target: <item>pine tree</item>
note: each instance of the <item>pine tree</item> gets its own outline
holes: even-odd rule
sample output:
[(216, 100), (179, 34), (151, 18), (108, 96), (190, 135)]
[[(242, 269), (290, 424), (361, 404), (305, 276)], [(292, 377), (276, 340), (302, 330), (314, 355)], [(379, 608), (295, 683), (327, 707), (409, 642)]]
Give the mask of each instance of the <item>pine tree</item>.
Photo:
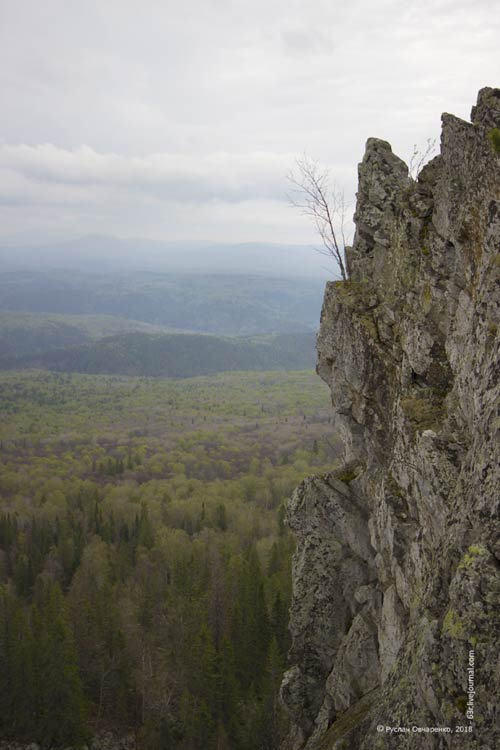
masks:
[(222, 503), (217, 506), (215, 512), (215, 522), (218, 528), (222, 531), (227, 531), (227, 517), (226, 506)]
[(182, 727), (183, 741), (178, 746), (184, 750), (216, 750), (216, 728), (212, 717), (207, 705), (204, 701), (197, 700), (191, 693), (185, 691), (181, 697), (180, 714)]
[(143, 503), (141, 507), (141, 512), (138, 524), (138, 544), (147, 548), (150, 549), (154, 546), (154, 534), (152, 525), (148, 515), (147, 506)]
[(236, 671), (243, 689), (248, 690), (252, 685), (256, 688), (260, 683), (265, 663), (270, 637), (270, 627), (264, 591), (264, 583), (257, 555), (254, 546), (250, 550), (242, 572), (237, 601), (233, 610), (232, 627), (232, 641), (234, 645), (236, 661)]
[(35, 718), (35, 737), (41, 744), (55, 747), (71, 745), (77, 747), (83, 744), (88, 735), (85, 727), (86, 707), (83, 691), (77, 668), (76, 657), (67, 622), (63, 597), (59, 586), (49, 584), (43, 602), (33, 607), (33, 625), (34, 637), (32, 654), (34, 674), (34, 695), (33, 706)]
[[(239, 714), (241, 696), (236, 671), (236, 661), (233, 646), (229, 638), (225, 637), (221, 643), (219, 654), (219, 681), (220, 687), (218, 713), (219, 721), (219, 730), (218, 735), (221, 736), (220, 729), (221, 723), (224, 727), (227, 736), (232, 742), (231, 748), (235, 745), (235, 740), (238, 734)], [(223, 740), (221, 739), (220, 748), (225, 747)]]
[(273, 636), (276, 640), (280, 655), (284, 658), (287, 652), (289, 646), (288, 617), (287, 608), (279, 591), (278, 591), (274, 600), (271, 615), (271, 627)]
[(211, 633), (207, 625), (203, 624), (200, 629), (197, 640), (194, 645), (193, 653), (195, 660), (195, 666), (193, 686), (196, 690), (196, 694), (203, 700), (213, 717), (217, 716), (220, 703), (220, 686), (218, 658)]
[(31, 723), (31, 692), (32, 678), (30, 658), (31, 648), (31, 634), (26, 616), (21, 604), (11, 592), (4, 588), (0, 592), (0, 663), (2, 667), (0, 671), (0, 732), (5, 735), (22, 736), (28, 736), (32, 728)]
[(270, 643), (263, 676), (260, 696), (254, 703), (249, 735), (244, 746), (244, 750), (278, 750), (285, 733), (286, 725), (286, 720), (278, 699), (278, 692), (283, 670), (283, 663), (276, 640), (273, 638)]

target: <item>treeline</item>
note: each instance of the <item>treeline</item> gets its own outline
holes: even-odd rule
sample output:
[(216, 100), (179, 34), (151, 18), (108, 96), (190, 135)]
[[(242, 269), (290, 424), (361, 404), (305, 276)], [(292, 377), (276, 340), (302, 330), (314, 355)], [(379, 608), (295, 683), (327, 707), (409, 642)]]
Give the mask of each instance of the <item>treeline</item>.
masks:
[(135, 332), (104, 338), (90, 343), (26, 355), (14, 356), (10, 355), (0, 356), (0, 368), (9, 369), (38, 368), (56, 371), (102, 374), (119, 374), (139, 376), (173, 377), (178, 378), (212, 374), (225, 371), (258, 370), (296, 370), (312, 368), (315, 361), (315, 336), (311, 333), (286, 334), (252, 338), (220, 338), (215, 336), (187, 334), (151, 334)]

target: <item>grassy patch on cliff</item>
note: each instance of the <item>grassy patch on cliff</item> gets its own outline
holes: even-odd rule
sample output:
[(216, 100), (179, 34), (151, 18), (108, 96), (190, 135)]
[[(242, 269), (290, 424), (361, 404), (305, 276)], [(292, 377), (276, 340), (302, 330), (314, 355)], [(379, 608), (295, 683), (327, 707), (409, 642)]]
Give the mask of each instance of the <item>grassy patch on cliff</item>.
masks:
[(488, 136), (493, 149), (496, 154), (500, 154), (500, 128), (494, 128), (489, 132)]
[(457, 612), (453, 609), (449, 609), (445, 616), (442, 627), (442, 634), (454, 639), (461, 639), (464, 635), (464, 625)]
[(408, 397), (401, 400), (401, 407), (405, 415), (410, 421), (416, 430), (421, 431), (438, 427), (442, 421), (444, 414), (444, 408), (442, 402), (436, 402), (429, 398), (419, 397)]

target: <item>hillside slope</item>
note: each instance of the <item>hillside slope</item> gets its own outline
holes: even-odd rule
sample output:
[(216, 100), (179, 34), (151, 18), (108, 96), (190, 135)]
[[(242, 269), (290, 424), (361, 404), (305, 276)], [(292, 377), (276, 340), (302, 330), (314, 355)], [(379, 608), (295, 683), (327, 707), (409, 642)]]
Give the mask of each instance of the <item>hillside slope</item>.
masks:
[(141, 376), (188, 377), (240, 370), (289, 370), (312, 369), (314, 365), (314, 347), (315, 335), (311, 333), (283, 334), (249, 338), (226, 338), (207, 335), (183, 334), (151, 334), (136, 332), (106, 337), (96, 341), (30, 355), (0, 357), (0, 368), (7, 369), (37, 368), (63, 372), (75, 372), (97, 374), (116, 374)]
[(43, 313), (13, 312), (0, 312), (0, 358), (37, 354), (48, 350), (80, 345), (104, 337), (137, 331), (147, 333), (171, 332), (152, 324), (106, 315), (71, 315)]
[(274, 277), (253, 275), (141, 272), (115, 271), (107, 274), (96, 268), (91, 272), (47, 268), (43, 270), (27, 270), (0, 273), (0, 311), (84, 315), (105, 315), (141, 321), (179, 331), (190, 331), (226, 336), (249, 336), (267, 333), (288, 333), (298, 331), (312, 331), (316, 329), (325, 282), (320, 279)]
[(289, 521), (298, 541), (294, 564), (294, 598), (291, 612), (292, 664), (282, 684), (282, 697), (294, 724), (286, 749), (351, 750), (466, 748), (500, 748), (498, 641), (500, 633), (499, 378), (500, 260), (500, 89), (482, 89), (470, 123), (443, 114), (441, 154), (424, 168), (416, 182), (408, 177), (408, 169), (386, 142), (370, 138), (360, 168), (354, 247), (347, 252), (350, 280), (327, 285), (318, 344), (318, 370), (331, 389), (336, 429), (344, 440), (345, 464), (338, 472), (305, 480), (289, 503)]

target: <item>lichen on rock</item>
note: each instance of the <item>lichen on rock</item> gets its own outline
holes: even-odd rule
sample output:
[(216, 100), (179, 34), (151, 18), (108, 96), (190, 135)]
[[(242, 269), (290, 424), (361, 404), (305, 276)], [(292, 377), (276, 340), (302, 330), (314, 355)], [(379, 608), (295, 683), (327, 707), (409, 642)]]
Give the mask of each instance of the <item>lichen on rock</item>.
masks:
[[(310, 477), (295, 491), (288, 508), (289, 523), (297, 538), (293, 575), (291, 667), (284, 679), (281, 696), (293, 723), (286, 750), (414, 748), (412, 735), (377, 735), (376, 725), (438, 727), (471, 724), (467, 748), (500, 748), (498, 639), (500, 635), (499, 319), (500, 315), (500, 165), (490, 134), (500, 128), (500, 89), (481, 89), (469, 123), (444, 114), (440, 153), (412, 180), (404, 163), (384, 140), (369, 139), (359, 173), (355, 240), (347, 251), (348, 281), (327, 283), (318, 338), (318, 374), (330, 385), (336, 430), (344, 442), (344, 465), (325, 477)], [(475, 653), (475, 719), (465, 716), (469, 650)], [(419, 734), (418, 748), (459, 748), (454, 734)]]

